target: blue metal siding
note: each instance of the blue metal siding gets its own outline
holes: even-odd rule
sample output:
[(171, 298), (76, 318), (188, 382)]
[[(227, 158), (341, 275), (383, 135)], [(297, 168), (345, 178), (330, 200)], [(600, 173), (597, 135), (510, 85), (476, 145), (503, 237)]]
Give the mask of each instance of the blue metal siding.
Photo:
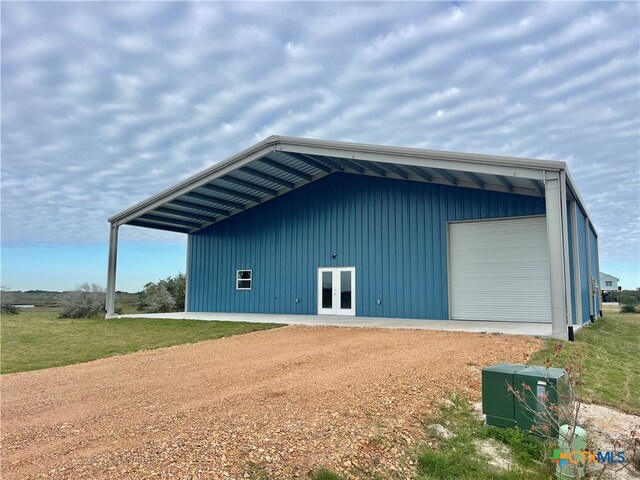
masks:
[[(598, 270), (597, 261), (597, 252), (598, 246), (597, 241), (597, 237), (590, 225), (588, 230), (589, 240), (589, 244), (590, 248), (589, 257), (591, 273), (595, 280), (599, 286)], [(595, 295), (595, 306), (596, 310), (593, 315), (597, 315), (599, 310), (601, 309), (599, 293)]]
[(587, 323), (590, 319), (590, 281), (588, 273), (588, 260), (586, 229), (586, 217), (580, 209), (577, 209), (577, 233), (578, 241), (580, 281), (581, 291), (582, 319), (582, 323)]
[[(336, 173), (269, 201), (189, 236), (190, 254), (188, 311), (252, 312), (256, 313), (317, 314), (317, 267), (356, 266), (356, 315), (363, 316), (448, 319), (447, 243), (446, 238), (447, 221), (545, 214), (544, 198), (360, 175)], [(253, 269), (253, 290), (235, 291), (236, 269)], [(330, 259), (331, 253), (338, 254), (335, 260)]]
[(574, 274), (574, 262), (573, 233), (572, 228), (573, 222), (573, 218), (570, 201), (567, 203), (568, 247), (570, 287), (570, 293), (572, 309), (572, 316), (571, 323), (576, 324), (580, 323), (577, 317), (576, 304), (576, 300)]

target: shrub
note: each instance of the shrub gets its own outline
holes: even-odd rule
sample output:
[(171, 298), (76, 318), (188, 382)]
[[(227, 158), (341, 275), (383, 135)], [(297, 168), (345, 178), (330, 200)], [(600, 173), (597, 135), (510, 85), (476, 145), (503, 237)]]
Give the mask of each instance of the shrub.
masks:
[(622, 305), (638, 305), (640, 302), (640, 290), (624, 290), (619, 293), (619, 303)]
[(14, 296), (10, 289), (7, 287), (0, 287), (0, 313), (5, 314), (18, 314), (19, 312), (18, 308), (14, 306), (15, 301)]
[(145, 312), (158, 313), (184, 310), (185, 302), (186, 278), (184, 274), (180, 273), (174, 277), (168, 277), (156, 283), (152, 282), (145, 285), (144, 290), (139, 293), (138, 309)]
[(183, 311), (185, 306), (186, 277), (185, 274), (180, 273), (174, 277), (169, 277), (165, 280), (161, 280), (160, 283), (164, 283), (166, 288), (169, 292), (175, 301), (175, 305), (174, 309), (177, 311)]
[(141, 310), (146, 312), (159, 313), (175, 311), (176, 302), (163, 281), (156, 283), (151, 282), (146, 285), (144, 291), (140, 293), (140, 298), (138, 308)]
[(620, 312), (623, 313), (637, 313), (638, 311), (636, 305), (632, 304), (622, 304), (620, 308)]
[(105, 309), (106, 295), (104, 288), (97, 284), (85, 283), (76, 287), (76, 290), (67, 292), (63, 295), (60, 318), (86, 318), (95, 317), (104, 314)]

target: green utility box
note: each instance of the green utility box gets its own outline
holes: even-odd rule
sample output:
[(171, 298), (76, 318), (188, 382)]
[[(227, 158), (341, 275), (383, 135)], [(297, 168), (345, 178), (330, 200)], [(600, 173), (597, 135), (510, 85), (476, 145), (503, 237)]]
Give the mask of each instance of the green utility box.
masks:
[[(535, 431), (539, 429), (546, 430), (545, 434), (557, 436), (557, 427), (566, 421), (565, 415), (572, 401), (570, 387), (566, 371), (561, 369), (503, 363), (482, 369), (482, 403), (487, 425), (503, 427), (517, 427), (524, 430)], [(510, 387), (519, 394), (524, 401), (519, 400)]]
[(515, 410), (515, 397), (513, 393), (509, 391), (509, 387), (516, 389), (514, 382), (514, 375), (520, 371), (527, 369), (528, 365), (501, 363), (486, 368), (482, 370), (482, 400), (483, 412), (486, 416), (486, 421), (487, 425), (503, 427), (516, 427)]
[(535, 431), (542, 428), (542, 434), (557, 437), (559, 426), (567, 422), (573, 399), (567, 372), (563, 369), (555, 368), (547, 368), (540, 366), (531, 366), (516, 373), (514, 377), (515, 387), (525, 401), (523, 402), (517, 401), (515, 416), (516, 424), (521, 429)]

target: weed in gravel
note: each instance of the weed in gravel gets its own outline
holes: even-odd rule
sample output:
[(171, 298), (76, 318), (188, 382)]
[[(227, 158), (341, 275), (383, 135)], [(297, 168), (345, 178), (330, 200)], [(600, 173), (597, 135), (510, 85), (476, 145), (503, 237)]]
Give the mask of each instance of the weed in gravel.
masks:
[(325, 468), (321, 468), (316, 470), (309, 475), (309, 480), (344, 480), (344, 478), (337, 474), (332, 471)]
[[(433, 479), (504, 480), (545, 480), (553, 478), (553, 470), (550, 465), (544, 463), (544, 443), (537, 438), (515, 429), (501, 429), (493, 427), (486, 427), (474, 414), (472, 406), (466, 401), (457, 397), (452, 397), (451, 402), (444, 406), (436, 418), (427, 419), (429, 424), (436, 423), (443, 425), (456, 436), (446, 439), (431, 434), (430, 446), (421, 448), (418, 458), (417, 478), (421, 480)], [(509, 453), (511, 468), (501, 469), (491, 464), (493, 459), (484, 457), (478, 450), (477, 443), (491, 439), (505, 446)]]

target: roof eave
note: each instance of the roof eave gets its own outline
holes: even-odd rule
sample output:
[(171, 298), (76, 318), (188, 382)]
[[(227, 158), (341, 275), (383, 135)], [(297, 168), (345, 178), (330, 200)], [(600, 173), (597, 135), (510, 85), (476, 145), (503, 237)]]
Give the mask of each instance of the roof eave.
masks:
[[(530, 169), (529, 173), (544, 174), (544, 170), (556, 172), (565, 171), (569, 186), (580, 206), (589, 217), (586, 207), (577, 190), (565, 162), (559, 161), (531, 159), (482, 154), (449, 152), (403, 147), (385, 146), (272, 135), (220, 162), (110, 217), (108, 221), (118, 225), (125, 224), (143, 213), (180, 196), (273, 151), (301, 151), (340, 156), (344, 158), (378, 161), (394, 161), (412, 163), (412, 160), (422, 159), (438, 162), (451, 162), (481, 165), (489, 169)], [(597, 237), (598, 233), (593, 223), (588, 220)]]
[(401, 147), (356, 143), (281, 136), (273, 136), (279, 145), (294, 145), (306, 147), (317, 147), (326, 150), (334, 149), (349, 152), (356, 152), (377, 153), (390, 155), (420, 158), (428, 157), (452, 160), (460, 160), (483, 164), (512, 166), (554, 170), (566, 169), (566, 163), (562, 161), (533, 159), (484, 154), (452, 152), (405, 147)]
[(166, 201), (169, 197), (178, 196), (186, 189), (196, 188), (200, 184), (205, 184), (211, 177), (240, 161), (244, 159), (249, 158), (266, 149), (268, 150), (279, 142), (279, 136), (273, 135), (263, 140), (212, 166), (191, 176), (156, 194), (112, 216), (107, 220), (111, 223), (116, 222), (159, 201)]

